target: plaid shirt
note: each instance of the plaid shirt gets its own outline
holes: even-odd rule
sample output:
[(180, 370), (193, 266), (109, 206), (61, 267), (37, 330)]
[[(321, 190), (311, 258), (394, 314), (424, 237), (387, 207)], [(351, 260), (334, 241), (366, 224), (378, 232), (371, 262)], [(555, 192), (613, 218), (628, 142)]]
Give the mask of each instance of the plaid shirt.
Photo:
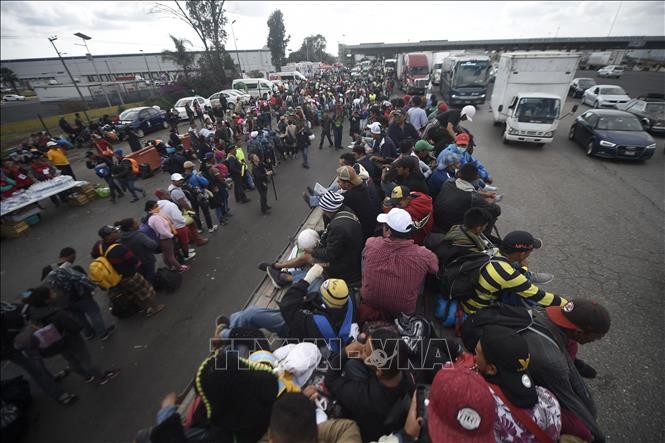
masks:
[(435, 254), (426, 248), (415, 244), (412, 240), (398, 240), (381, 237), (372, 237), (367, 240), (363, 253), (363, 269), (361, 294), (363, 302), (394, 314), (400, 312), (411, 314), (415, 311), (417, 299), (422, 287), (424, 279), (427, 273), (435, 274), (438, 270), (438, 260)]

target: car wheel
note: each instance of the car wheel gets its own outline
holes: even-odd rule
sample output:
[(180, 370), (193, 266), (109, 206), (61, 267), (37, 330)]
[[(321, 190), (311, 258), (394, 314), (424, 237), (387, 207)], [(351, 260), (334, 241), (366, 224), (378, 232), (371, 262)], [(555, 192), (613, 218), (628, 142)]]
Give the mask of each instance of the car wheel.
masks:
[(575, 136), (576, 125), (572, 125), (569, 131), (568, 138), (569, 140), (573, 140), (574, 142)]
[(143, 130), (143, 129), (140, 128), (135, 131), (135, 132), (138, 138), (143, 138), (145, 134)]
[(590, 140), (587, 145), (586, 152), (586, 154), (587, 156), (591, 156), (595, 155), (596, 151), (595, 145), (593, 140)]
[(164, 120), (162, 125), (164, 129), (168, 129), (170, 127), (168, 122), (165, 120)]
[(599, 102), (596, 100), (593, 105), (594, 110), (595, 109), (598, 109), (599, 107)]

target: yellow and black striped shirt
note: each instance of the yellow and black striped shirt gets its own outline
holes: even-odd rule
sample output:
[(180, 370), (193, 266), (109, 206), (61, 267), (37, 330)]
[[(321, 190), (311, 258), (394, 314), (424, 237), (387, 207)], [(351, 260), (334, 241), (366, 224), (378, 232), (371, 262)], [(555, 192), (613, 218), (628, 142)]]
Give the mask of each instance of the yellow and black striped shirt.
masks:
[(497, 253), (498, 260), (494, 259), (484, 266), (480, 273), (478, 284), (475, 291), (476, 295), (461, 303), (462, 308), (466, 314), (473, 314), (480, 310), (485, 308), (499, 299), (501, 290), (506, 290), (517, 294), (532, 301), (545, 306), (561, 306), (567, 303), (566, 300), (552, 293), (543, 291), (529, 281), (521, 272), (517, 270), (501, 255)]

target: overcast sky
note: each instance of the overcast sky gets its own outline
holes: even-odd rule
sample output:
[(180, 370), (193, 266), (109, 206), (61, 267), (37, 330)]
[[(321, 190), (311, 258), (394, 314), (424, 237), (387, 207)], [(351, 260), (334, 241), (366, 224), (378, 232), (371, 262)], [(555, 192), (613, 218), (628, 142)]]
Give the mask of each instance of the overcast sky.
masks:
[[(272, 10), (281, 9), (284, 15), (287, 34), (291, 34), (290, 49), (297, 50), (305, 36), (320, 33), (327, 38), (329, 52), (336, 55), (338, 42), (349, 44), (377, 42), (387, 43), (442, 39), (453, 40), (593, 36), (607, 36), (610, 31), (612, 36), (639, 35), (665, 35), (665, 1), (586, 2), (561, 1), (539, 2), (439, 2), (391, 1), (373, 2), (351, 1), (345, 2), (227, 1), (225, 7), (230, 18), (238, 21), (233, 25), (238, 49), (257, 49), (265, 46), (268, 32), (266, 21)], [(172, 46), (168, 33), (189, 39), (195, 49), (202, 49), (202, 45), (192, 30), (185, 23), (149, 12), (154, 3), (150, 1), (132, 2), (97, 1), (93, 2), (64, 1), (36, 2), (3, 0), (0, 4), (1, 20), (1, 59), (11, 59), (56, 56), (47, 38), (57, 34), (57, 47), (68, 56), (84, 55), (85, 50), (73, 33), (81, 32), (94, 38), (89, 42), (90, 51), (96, 55), (145, 52), (159, 52)], [(229, 37), (226, 45), (229, 50), (235, 48), (229, 27)]]

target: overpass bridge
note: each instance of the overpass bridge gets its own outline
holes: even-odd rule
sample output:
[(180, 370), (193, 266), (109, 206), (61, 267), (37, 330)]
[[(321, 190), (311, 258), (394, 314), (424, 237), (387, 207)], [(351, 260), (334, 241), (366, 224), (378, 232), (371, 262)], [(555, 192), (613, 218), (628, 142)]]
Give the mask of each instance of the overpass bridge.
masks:
[(642, 50), (665, 49), (665, 36), (622, 36), (618, 37), (575, 37), (553, 38), (517, 39), (453, 41), (445, 40), (429, 40), (417, 42), (399, 43), (364, 43), (356, 45), (339, 45), (340, 60), (344, 60), (355, 55), (376, 56), (390, 58), (399, 53), (425, 51), (468, 50), (478, 50), (502, 52), (511, 51), (541, 50), (580, 51), (629, 50)]

